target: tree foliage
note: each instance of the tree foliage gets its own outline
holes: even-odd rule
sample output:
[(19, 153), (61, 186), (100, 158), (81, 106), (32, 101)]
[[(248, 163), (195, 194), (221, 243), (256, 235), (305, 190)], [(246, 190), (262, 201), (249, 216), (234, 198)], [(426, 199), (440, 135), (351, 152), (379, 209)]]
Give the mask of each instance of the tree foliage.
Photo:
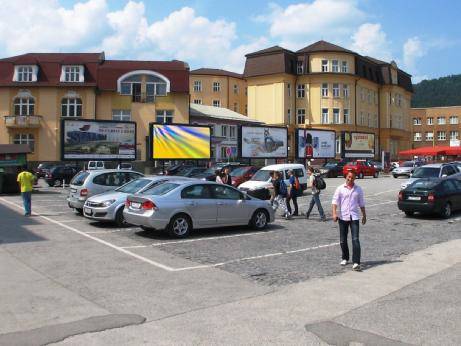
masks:
[(424, 80), (417, 84), (413, 85), (414, 89), (414, 94), (412, 100), (412, 107), (417, 108), (448, 106), (457, 106), (461, 105), (461, 75), (450, 75), (452, 76), (443, 77), (436, 79), (428, 80)]

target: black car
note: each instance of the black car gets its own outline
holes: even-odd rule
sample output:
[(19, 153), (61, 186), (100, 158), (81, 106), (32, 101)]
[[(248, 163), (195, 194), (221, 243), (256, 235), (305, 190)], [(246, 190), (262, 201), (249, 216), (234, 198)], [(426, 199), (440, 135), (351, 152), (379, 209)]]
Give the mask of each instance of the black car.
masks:
[(454, 210), (461, 210), (461, 174), (457, 174), (445, 178), (431, 179), (426, 178), (415, 181), (403, 190), (399, 192), (398, 208), (406, 213), (406, 215), (410, 216), (417, 212), (425, 214), (438, 214), (443, 217), (448, 219)]
[(342, 176), (343, 174), (343, 168), (347, 161), (342, 160), (338, 162), (335, 161), (331, 161), (326, 163), (321, 167), (319, 169), (320, 174), (327, 177), (335, 177)]
[(50, 170), (52, 168), (57, 165), (54, 163), (48, 162), (46, 163), (40, 163), (37, 167), (35, 171), (35, 176), (36, 174), (37, 178), (44, 178), (45, 176)]
[(188, 177), (194, 177), (206, 171), (208, 169), (205, 167), (186, 167), (181, 169), (174, 175)]
[(177, 174), (180, 170), (192, 167), (195, 167), (191, 164), (188, 164), (183, 163), (179, 164), (173, 165), (167, 168), (165, 174), (168, 175), (177, 175)]
[(79, 170), (79, 168), (75, 166), (58, 165), (53, 167), (50, 171), (45, 174), (45, 180), (49, 186), (61, 186), (63, 181), (68, 185), (74, 176)]
[(194, 175), (193, 177), (199, 179), (211, 181), (215, 181), (216, 177), (216, 171), (222, 171), (226, 168), (230, 168), (230, 174), (232, 177), (232, 171), (240, 167), (240, 163), (217, 163), (217, 164), (211, 167), (200, 173)]

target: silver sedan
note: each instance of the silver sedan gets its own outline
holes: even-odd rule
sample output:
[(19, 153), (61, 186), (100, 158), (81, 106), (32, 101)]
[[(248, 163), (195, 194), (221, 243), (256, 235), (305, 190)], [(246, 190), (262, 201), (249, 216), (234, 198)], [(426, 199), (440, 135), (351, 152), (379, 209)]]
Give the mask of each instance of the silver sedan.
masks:
[(178, 238), (187, 237), (193, 229), (222, 227), (226, 226), (249, 225), (259, 230), (264, 229), (269, 223), (274, 221), (274, 211), (269, 202), (251, 197), (233, 187), (212, 182), (196, 181), (170, 180), (146, 190), (142, 193), (128, 196), (123, 213), (126, 221), (131, 224), (140, 226), (144, 229), (166, 229), (170, 235)]

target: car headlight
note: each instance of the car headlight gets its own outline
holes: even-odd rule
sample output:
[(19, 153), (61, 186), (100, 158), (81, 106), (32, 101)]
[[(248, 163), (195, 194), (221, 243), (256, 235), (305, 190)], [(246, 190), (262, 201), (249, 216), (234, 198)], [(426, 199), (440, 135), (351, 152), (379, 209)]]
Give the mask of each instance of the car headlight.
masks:
[(113, 204), (116, 200), (114, 199), (110, 200), (108, 200), (101, 203), (102, 206), (107, 207)]

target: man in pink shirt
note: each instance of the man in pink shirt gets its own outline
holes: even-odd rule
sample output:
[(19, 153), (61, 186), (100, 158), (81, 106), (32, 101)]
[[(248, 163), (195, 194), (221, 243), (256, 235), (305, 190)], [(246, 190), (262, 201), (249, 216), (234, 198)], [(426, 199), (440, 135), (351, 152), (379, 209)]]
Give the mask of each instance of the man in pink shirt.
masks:
[[(359, 221), (360, 217), (359, 212), (360, 207), (362, 214), (362, 224), (366, 224), (366, 216), (363, 189), (354, 183), (356, 176), (355, 171), (351, 171), (347, 174), (345, 184), (338, 186), (333, 197), (332, 203), (333, 215), (333, 220), (339, 222), (340, 238), (340, 244), (342, 252), (342, 260), (340, 264), (345, 267), (349, 260), (349, 250), (347, 240), (349, 226), (351, 230), (353, 253), (352, 259), (353, 263), (352, 270), (361, 271), (360, 263), (361, 251), (359, 237)], [(338, 206), (339, 208), (339, 215), (338, 212)]]

